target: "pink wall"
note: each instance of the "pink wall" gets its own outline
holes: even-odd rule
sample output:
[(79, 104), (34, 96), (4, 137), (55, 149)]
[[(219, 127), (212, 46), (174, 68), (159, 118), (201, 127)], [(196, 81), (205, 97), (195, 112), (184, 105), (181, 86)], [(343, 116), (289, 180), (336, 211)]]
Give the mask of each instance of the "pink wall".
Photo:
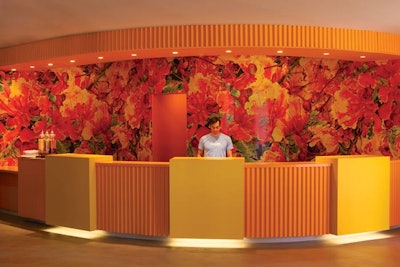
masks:
[(154, 95), (152, 100), (152, 145), (153, 161), (159, 161), (168, 162), (171, 157), (182, 157), (186, 156), (186, 149), (187, 145), (186, 140), (186, 127), (187, 123), (186, 118), (187, 111), (186, 94), (171, 94), (165, 95), (162, 94), (158, 95)]

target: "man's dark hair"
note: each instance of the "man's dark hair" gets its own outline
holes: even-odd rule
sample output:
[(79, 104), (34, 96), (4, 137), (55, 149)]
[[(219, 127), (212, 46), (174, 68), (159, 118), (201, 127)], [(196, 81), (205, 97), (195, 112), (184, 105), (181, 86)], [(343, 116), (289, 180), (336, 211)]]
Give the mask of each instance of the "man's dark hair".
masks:
[(221, 119), (219, 117), (215, 116), (212, 117), (208, 118), (206, 125), (206, 127), (209, 127), (213, 124), (217, 122), (220, 122), (221, 125)]

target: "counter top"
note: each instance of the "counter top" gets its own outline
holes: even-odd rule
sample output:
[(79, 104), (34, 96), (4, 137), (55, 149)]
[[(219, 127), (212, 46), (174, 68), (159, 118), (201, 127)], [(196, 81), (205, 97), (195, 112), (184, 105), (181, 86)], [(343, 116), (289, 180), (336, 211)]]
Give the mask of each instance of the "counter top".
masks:
[(18, 167), (16, 166), (0, 166), (0, 172), (13, 173), (18, 173)]

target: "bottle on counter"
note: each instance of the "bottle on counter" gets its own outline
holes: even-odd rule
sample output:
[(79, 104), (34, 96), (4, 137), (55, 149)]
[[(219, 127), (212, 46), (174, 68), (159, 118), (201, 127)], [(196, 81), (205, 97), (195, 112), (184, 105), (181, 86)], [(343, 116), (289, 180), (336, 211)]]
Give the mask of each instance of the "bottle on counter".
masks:
[(50, 146), (49, 142), (50, 136), (49, 138), (49, 133), (47, 130), (44, 135), (44, 155), (50, 154), (49, 153)]
[(49, 152), (50, 154), (55, 153), (56, 149), (55, 138), (55, 134), (53, 130), (52, 129), (49, 135)]
[(45, 141), (45, 135), (43, 131), (43, 129), (39, 135), (38, 142), (38, 151), (39, 155), (43, 155), (45, 152), (45, 143), (44, 145)]

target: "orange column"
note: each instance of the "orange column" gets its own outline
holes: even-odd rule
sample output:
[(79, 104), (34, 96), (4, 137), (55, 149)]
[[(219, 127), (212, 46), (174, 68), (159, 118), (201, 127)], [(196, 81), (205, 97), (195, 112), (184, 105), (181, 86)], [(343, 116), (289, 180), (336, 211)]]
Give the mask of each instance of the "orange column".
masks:
[(168, 162), (171, 158), (179, 156), (186, 156), (186, 150), (187, 146), (186, 141), (187, 118), (186, 99), (186, 94), (171, 94), (167, 95), (153, 95), (152, 106), (152, 145), (153, 161), (157, 161)]

